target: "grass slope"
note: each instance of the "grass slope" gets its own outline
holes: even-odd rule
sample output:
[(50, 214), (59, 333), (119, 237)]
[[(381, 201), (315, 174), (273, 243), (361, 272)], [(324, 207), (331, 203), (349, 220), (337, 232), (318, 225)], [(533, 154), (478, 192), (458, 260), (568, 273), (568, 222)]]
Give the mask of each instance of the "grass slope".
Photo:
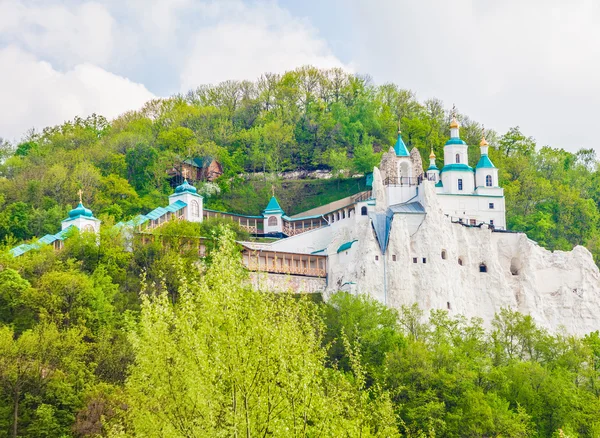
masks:
[(216, 197), (211, 197), (205, 201), (205, 208), (250, 215), (259, 215), (266, 206), (272, 194), (272, 190), (274, 187), (277, 199), (287, 215), (293, 215), (332, 202), (368, 189), (365, 184), (365, 178), (351, 178), (347, 179), (315, 180), (291, 180), (279, 181), (249, 180), (232, 186), (230, 190)]

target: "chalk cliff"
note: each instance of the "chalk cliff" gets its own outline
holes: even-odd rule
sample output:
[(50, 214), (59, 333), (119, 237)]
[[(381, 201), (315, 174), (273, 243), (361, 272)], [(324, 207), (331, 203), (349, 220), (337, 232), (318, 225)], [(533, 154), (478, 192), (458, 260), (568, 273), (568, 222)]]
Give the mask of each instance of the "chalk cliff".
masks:
[[(569, 252), (546, 250), (527, 238), (526, 234), (494, 232), (486, 227), (468, 227), (452, 222), (442, 212), (432, 183), (424, 182), (418, 200), (424, 208), (424, 213), (393, 213), (389, 230), (389, 239), (385, 255), (371, 224), (374, 214), (378, 213), (378, 220), (383, 216), (381, 208), (376, 208), (370, 220), (357, 220), (346, 226), (336, 228), (327, 249), (329, 256), (329, 272), (327, 294), (340, 289), (370, 294), (379, 300), (394, 307), (416, 303), (423, 309), (448, 309), (451, 313), (483, 318), (488, 324), (501, 307), (508, 307), (532, 316), (538, 324), (552, 330), (559, 330), (563, 325), (569, 333), (581, 334), (600, 329), (600, 273), (589, 251), (580, 245)], [(376, 197), (376, 206), (387, 205), (380, 175), (376, 170), (373, 191)], [(337, 253), (340, 244), (357, 239), (350, 249)]]

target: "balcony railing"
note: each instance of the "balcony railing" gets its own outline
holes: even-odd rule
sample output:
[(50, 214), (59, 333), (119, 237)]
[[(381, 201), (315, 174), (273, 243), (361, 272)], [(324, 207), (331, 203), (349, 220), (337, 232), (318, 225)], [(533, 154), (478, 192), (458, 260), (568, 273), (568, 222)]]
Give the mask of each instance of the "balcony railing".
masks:
[(415, 186), (420, 184), (423, 179), (422, 175), (418, 177), (387, 177), (383, 183), (387, 186), (391, 185), (400, 186)]
[(270, 263), (265, 265), (252, 260), (246, 264), (247, 269), (251, 271), (285, 274), (306, 276), (323, 278), (326, 277), (326, 270), (323, 268), (296, 266), (274, 264)]

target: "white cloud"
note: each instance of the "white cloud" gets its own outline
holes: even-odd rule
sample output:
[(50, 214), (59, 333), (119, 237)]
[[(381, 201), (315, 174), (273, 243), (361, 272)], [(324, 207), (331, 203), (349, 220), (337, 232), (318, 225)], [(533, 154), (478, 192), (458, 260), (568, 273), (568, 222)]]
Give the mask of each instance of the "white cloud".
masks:
[(332, 53), (327, 44), (307, 22), (294, 17), (274, 3), (247, 5), (240, 2), (229, 2), (212, 8), (210, 12), (215, 23), (196, 31), (193, 36), (191, 49), (182, 70), (180, 87), (183, 92), (204, 83), (216, 83), (229, 79), (254, 79), (266, 72), (281, 72), (308, 64), (323, 68), (338, 67), (352, 68), (345, 65)]
[(280, 72), (308, 64), (324, 67), (345, 66), (331, 51), (327, 43), (308, 22), (294, 17), (274, 1), (247, 3), (241, 0), (133, 0), (126, 2), (115, 0), (0, 0), (0, 93), (3, 103), (0, 113), (0, 136), (18, 138), (30, 127), (40, 128), (94, 112), (111, 118), (124, 111), (136, 108), (155, 96), (147, 89), (156, 90), (162, 95), (175, 91), (185, 91), (205, 83), (215, 83), (230, 79), (254, 79), (264, 72)]
[(52, 61), (55, 66), (68, 68), (79, 63), (88, 62), (105, 66), (109, 61), (113, 51), (115, 21), (105, 6), (94, 1), (86, 2), (75, 5), (57, 4), (50, 2), (35, 3), (18, 0), (1, 0), (0, 5), (0, 36), (4, 36), (11, 44), (17, 45), (41, 58)]
[(38, 129), (80, 116), (84, 117), (93, 113), (101, 114), (108, 118), (114, 117), (126, 111), (136, 109), (155, 96), (143, 86), (88, 63), (79, 64), (64, 72), (57, 71), (47, 62), (38, 60), (32, 55), (14, 46), (10, 46), (0, 50), (0, 66), (9, 66), (0, 69), (0, 94), (2, 101), (0, 108), (0, 138), (17, 139), (28, 129), (34, 127)]
[(454, 102), (461, 111), (493, 128), (503, 131), (518, 124), (527, 134), (535, 137), (539, 143), (571, 149), (596, 146), (595, 133), (589, 128), (596, 125), (596, 109), (600, 96), (600, 81), (596, 78), (600, 65), (600, 29), (596, 24), (600, 16), (600, 3), (587, 0), (567, 2), (532, 0), (509, 0), (502, 2), (474, 2), (470, 0), (456, 0), (452, 2), (396, 0), (383, 0), (367, 4), (359, 0), (352, 0), (348, 6), (353, 12), (353, 17), (355, 60), (361, 71), (371, 73), (378, 82), (392, 81), (417, 92), (421, 98), (436, 97), (443, 99), (449, 107)]

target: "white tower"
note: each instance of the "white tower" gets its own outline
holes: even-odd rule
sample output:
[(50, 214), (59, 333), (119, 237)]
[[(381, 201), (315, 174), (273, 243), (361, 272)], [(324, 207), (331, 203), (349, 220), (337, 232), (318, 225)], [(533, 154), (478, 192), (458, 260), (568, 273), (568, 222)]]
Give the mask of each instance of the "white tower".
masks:
[(273, 193), (273, 195), (270, 200), (267, 206), (263, 212), (264, 224), (264, 233), (267, 234), (283, 233), (283, 218), (284, 213)]
[(187, 178), (182, 185), (176, 186), (175, 193), (169, 196), (169, 206), (179, 201), (185, 204), (185, 208), (183, 208), (183, 219), (192, 222), (202, 222), (203, 218), (203, 197), (197, 194), (197, 189), (188, 183)]
[(489, 145), (485, 138), (485, 131), (483, 131), (480, 146), (481, 156), (476, 166), (476, 186), (478, 192), (484, 192), (488, 194), (495, 194), (499, 191), (502, 191), (499, 186), (498, 175), (498, 170), (491, 161), (488, 155), (488, 151)]
[(457, 120), (453, 108), (453, 117), (450, 125), (451, 131), (450, 139), (446, 143), (444, 147), (444, 166), (440, 173), (443, 186), (443, 193), (456, 194), (472, 194), (474, 191), (474, 178), (473, 169), (468, 164), (468, 145), (460, 138), (459, 129), (459, 124)]

